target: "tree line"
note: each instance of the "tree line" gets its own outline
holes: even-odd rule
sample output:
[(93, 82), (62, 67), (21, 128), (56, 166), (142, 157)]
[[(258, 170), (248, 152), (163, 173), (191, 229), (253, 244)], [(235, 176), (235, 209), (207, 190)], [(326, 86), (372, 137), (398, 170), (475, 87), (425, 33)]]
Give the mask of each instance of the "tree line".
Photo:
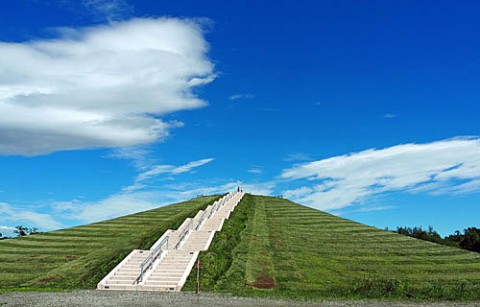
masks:
[(449, 235), (443, 238), (434, 230), (432, 226), (429, 226), (428, 230), (424, 230), (421, 226), (412, 228), (408, 227), (398, 227), (393, 232), (404, 235), (423, 240), (439, 244), (457, 247), (468, 250), (480, 253), (480, 228), (471, 227), (464, 229), (463, 233), (457, 230), (454, 234)]

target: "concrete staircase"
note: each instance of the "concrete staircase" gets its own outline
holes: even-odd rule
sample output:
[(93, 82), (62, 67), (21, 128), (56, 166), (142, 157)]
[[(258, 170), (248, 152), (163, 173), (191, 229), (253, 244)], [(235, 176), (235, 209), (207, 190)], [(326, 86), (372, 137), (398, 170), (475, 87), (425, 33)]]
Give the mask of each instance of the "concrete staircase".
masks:
[(192, 269), (200, 252), (208, 249), (216, 232), (221, 230), (224, 222), (228, 218), (244, 195), (244, 192), (234, 192), (226, 195), (206, 208), (206, 210), (200, 210), (194, 218), (187, 218), (177, 230), (167, 230), (150, 250), (134, 250), (97, 285), (97, 289), (102, 290), (158, 291), (180, 291)]

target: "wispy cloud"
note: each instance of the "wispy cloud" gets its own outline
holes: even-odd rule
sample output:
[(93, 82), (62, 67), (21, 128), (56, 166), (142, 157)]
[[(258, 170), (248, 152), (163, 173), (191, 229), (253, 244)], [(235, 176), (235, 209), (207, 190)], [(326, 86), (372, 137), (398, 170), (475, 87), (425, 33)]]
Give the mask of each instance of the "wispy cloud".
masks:
[(122, 159), (131, 160), (134, 167), (139, 170), (144, 170), (148, 168), (154, 163), (154, 159), (150, 158), (151, 154), (151, 151), (145, 148), (139, 147), (128, 147), (126, 148), (114, 149), (111, 153), (106, 156), (107, 158)]
[(303, 182), (302, 187), (285, 191), (284, 195), (304, 204), (324, 210), (331, 210), (338, 209), (361, 203), (375, 195), (396, 191), (403, 191), (411, 193), (423, 192), (440, 194), (463, 193), (472, 193), (480, 191), (480, 138), (459, 138), (424, 144), (405, 144), (383, 149), (373, 149), (298, 165), (282, 172), (281, 178), (288, 181), (297, 180)]
[(250, 173), (255, 174), (262, 174), (263, 172), (263, 168), (261, 167), (256, 166), (251, 168), (247, 171)]
[(150, 178), (155, 177), (161, 174), (165, 174), (176, 175), (192, 171), (193, 169), (204, 165), (213, 161), (213, 158), (207, 158), (190, 162), (187, 164), (179, 166), (167, 165), (155, 165), (150, 169), (138, 175), (136, 179), (136, 183), (146, 180)]
[(67, 11), (80, 17), (87, 17), (94, 20), (96, 22), (112, 22), (124, 20), (132, 16), (134, 11), (134, 6), (130, 4), (127, 0), (28, 0), (33, 1), (46, 5), (57, 7), (63, 10)]
[(84, 29), (63, 29), (57, 39), (32, 41), (21, 43), (0, 43), (0, 154), (30, 156), (64, 150), (107, 147), (114, 148), (129, 147), (161, 141), (167, 138), (171, 129), (182, 126), (179, 122), (161, 120), (164, 114), (203, 107), (207, 103), (196, 97), (193, 89), (212, 81), (215, 77), (213, 64), (207, 57), (208, 45), (203, 36), (201, 25), (194, 21), (169, 18), (137, 19)]
[(91, 12), (94, 17), (100, 20), (106, 19), (108, 21), (114, 21), (123, 19), (131, 14), (133, 10), (133, 6), (132, 6), (125, 0), (82, 0), (81, 3), (87, 10)]
[(383, 117), (387, 119), (392, 119), (397, 117), (397, 115), (392, 113), (387, 113), (389, 114), (385, 114)]
[(388, 206), (380, 206), (366, 207), (362, 207), (355, 211), (360, 212), (368, 212), (379, 211), (390, 210), (396, 208), (395, 206), (391, 206), (387, 205)]
[(6, 230), (8, 231), (12, 231), (16, 229), (15, 227), (4, 226), (0, 226), (0, 231)]
[(36, 226), (36, 227), (48, 230), (62, 228), (63, 224), (54, 219), (51, 215), (18, 208), (15, 208), (9, 204), (5, 203), (0, 203), (0, 218), (2, 221), (14, 223), (17, 225), (23, 224)]
[(241, 93), (239, 94), (234, 94), (229, 97), (230, 100), (248, 100), (256, 98), (256, 96), (255, 94), (247, 93)]
[[(147, 181), (161, 175), (174, 176), (191, 172), (197, 168), (213, 161), (212, 158), (193, 161), (181, 166), (165, 165), (155, 165), (140, 173), (131, 185), (118, 192), (97, 201), (85, 201), (81, 197), (66, 201), (54, 201), (49, 204), (48, 214), (22, 210), (0, 202), (0, 218), (13, 222), (27, 221), (45, 230), (57, 229), (63, 226), (58, 220), (80, 223), (90, 223), (147, 210), (194, 197), (200, 194), (209, 194), (213, 192), (225, 193), (228, 189), (233, 190), (233, 184), (218, 187), (204, 187), (197, 184), (189, 184), (187, 190), (180, 190), (174, 187), (182, 185), (170, 184), (152, 187)], [(118, 155), (123, 158), (137, 158), (137, 154), (143, 155), (143, 151), (130, 151), (126, 153), (122, 152)]]

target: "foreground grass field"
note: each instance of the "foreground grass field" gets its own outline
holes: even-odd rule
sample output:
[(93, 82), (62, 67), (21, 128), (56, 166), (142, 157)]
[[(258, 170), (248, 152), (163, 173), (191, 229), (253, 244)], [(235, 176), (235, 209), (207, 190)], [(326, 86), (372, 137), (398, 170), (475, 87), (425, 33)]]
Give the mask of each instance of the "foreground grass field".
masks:
[[(399, 235), (333, 216), (283, 199), (247, 195), (224, 225), (221, 233), (217, 234), (209, 250), (201, 253), (201, 289), (209, 291), (218, 291), (247, 296), (273, 296), (299, 299), (346, 298), (350, 299), (371, 298), (448, 300), (480, 300), (480, 254), (435, 244)], [(184, 290), (194, 290), (195, 277), (192, 271)]]
[(94, 289), (97, 283), (127, 255), (135, 248), (147, 249), (169, 228), (176, 228), (188, 217), (192, 217), (201, 209), (212, 203), (217, 197), (200, 198), (131, 215), (102, 222), (25, 237), (0, 241), (0, 291), (27, 290), (55, 290), (78, 289)]

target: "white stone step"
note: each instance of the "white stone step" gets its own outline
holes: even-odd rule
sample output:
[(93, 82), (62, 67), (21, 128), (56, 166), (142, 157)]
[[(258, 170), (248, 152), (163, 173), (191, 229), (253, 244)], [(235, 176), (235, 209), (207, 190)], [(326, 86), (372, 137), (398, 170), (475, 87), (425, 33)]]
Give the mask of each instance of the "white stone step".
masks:
[(187, 265), (183, 266), (171, 267), (165, 267), (157, 269), (156, 269), (150, 274), (153, 276), (158, 274), (156, 273), (165, 274), (172, 274), (181, 273), (186, 269)]
[(144, 284), (148, 286), (160, 286), (170, 288), (175, 288), (179, 285), (176, 283), (161, 281), (149, 281), (151, 280), (147, 281)]
[(133, 284), (133, 280), (109, 280), (108, 284), (118, 284), (131, 285)]
[(178, 281), (183, 276), (183, 272), (178, 274), (177, 273), (173, 274), (168, 274), (154, 275), (150, 275), (148, 278), (148, 280), (157, 280), (155, 281), (164, 280), (176, 280)]
[(157, 266), (158, 267), (163, 267), (167, 265), (169, 266), (175, 264), (179, 264), (179, 265), (188, 263), (190, 259), (185, 260), (169, 259), (170, 260), (165, 260), (160, 262)]
[(151, 274), (152, 276), (158, 274), (156, 273), (166, 274), (170, 274), (181, 273), (185, 270), (186, 266), (181, 266), (183, 267), (165, 267), (154, 270)]
[(119, 277), (117, 278), (123, 277), (127, 278), (134, 277), (134, 278), (138, 277), (139, 273), (139, 272), (133, 274), (129, 273), (116, 272), (118, 273), (114, 273), (114, 275), (110, 278), (115, 278)]

